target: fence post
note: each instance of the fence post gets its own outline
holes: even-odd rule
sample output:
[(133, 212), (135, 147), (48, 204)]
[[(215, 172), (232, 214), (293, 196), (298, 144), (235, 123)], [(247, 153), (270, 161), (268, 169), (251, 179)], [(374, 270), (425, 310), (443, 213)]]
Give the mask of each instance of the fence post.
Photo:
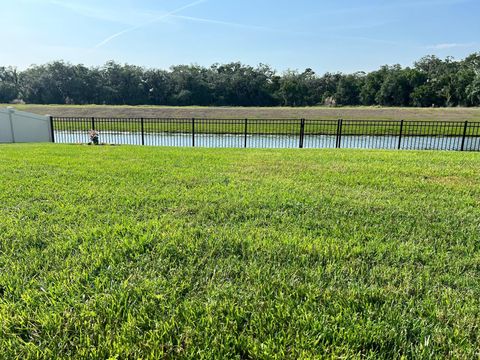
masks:
[(342, 135), (343, 119), (339, 119), (338, 121), (337, 128), (336, 147), (337, 148), (341, 148), (341, 139)]
[(192, 118), (192, 147), (195, 147), (195, 118)]
[(13, 122), (13, 115), (15, 111), (12, 107), (8, 107), (7, 109), (8, 111), (10, 128), (12, 143), (14, 143), (16, 142), (15, 137), (15, 132)]
[(141, 145), (145, 145), (144, 130), (144, 119), (142, 116), (141, 121)]
[(95, 130), (95, 119), (93, 116), (91, 119), (91, 130)]
[(400, 123), (400, 130), (399, 134), (398, 147), (397, 147), (400, 151), (401, 147), (401, 143), (403, 131), (404, 122), (403, 118)]
[(56, 143), (55, 142), (54, 127), (53, 116), (48, 115), (49, 119), (50, 134), (51, 140), (52, 143)]
[(465, 121), (464, 126), (462, 140), (461, 147), (461, 151), (464, 151), (465, 146), (465, 142), (466, 138), (468, 125), (468, 121)]
[(304, 146), (304, 133), (305, 119), (302, 118), (300, 121), (300, 132), (299, 147), (301, 150)]
[(247, 138), (248, 124), (248, 120), (249, 119), (245, 118), (244, 123), (244, 148), (247, 148)]

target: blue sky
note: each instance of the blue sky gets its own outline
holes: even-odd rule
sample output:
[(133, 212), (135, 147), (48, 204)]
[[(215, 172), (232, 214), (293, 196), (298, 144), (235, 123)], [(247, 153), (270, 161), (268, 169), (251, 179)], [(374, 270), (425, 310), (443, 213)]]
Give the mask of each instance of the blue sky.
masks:
[(480, 0), (474, 0), (265, 0), (14, 0), (0, 0), (2, 14), (0, 24), (0, 65), (15, 65), (21, 68), (58, 59), (89, 65), (100, 65), (111, 59), (149, 67), (167, 68), (172, 65), (194, 63), (207, 66), (219, 62), (241, 61), (248, 64), (267, 63), (279, 70), (312, 68), (317, 72), (340, 72), (370, 71), (384, 64), (412, 65), (414, 61), (427, 54), (460, 58), (480, 50)]

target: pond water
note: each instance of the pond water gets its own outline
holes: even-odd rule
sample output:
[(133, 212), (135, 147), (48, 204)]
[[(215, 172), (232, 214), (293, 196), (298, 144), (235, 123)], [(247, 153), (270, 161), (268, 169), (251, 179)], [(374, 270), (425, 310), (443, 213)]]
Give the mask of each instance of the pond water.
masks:
[[(275, 135), (251, 134), (246, 137), (242, 134), (195, 134), (195, 146), (200, 147), (223, 148), (250, 148), (299, 148), (299, 135)], [(401, 140), (400, 149), (433, 150), (461, 150), (462, 137), (409, 136), (404, 136)], [(398, 149), (399, 137), (386, 135), (343, 135), (341, 139), (341, 148), (376, 149)], [(168, 146), (193, 147), (192, 133), (144, 133), (144, 144), (148, 146)], [(142, 145), (142, 133), (126, 132), (102, 131), (99, 135), (99, 141), (103, 143), (129, 145)], [(304, 148), (336, 148), (336, 135), (312, 135), (306, 134), (304, 138)], [(88, 132), (79, 131), (55, 131), (55, 143), (89, 143)], [(466, 137), (463, 149), (473, 151), (480, 151), (480, 137)]]

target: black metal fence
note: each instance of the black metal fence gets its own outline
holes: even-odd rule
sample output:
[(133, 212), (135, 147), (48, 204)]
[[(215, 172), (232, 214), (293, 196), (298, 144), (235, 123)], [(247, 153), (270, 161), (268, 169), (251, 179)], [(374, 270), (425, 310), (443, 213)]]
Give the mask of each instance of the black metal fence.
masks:
[(159, 146), (183, 146), (245, 148), (339, 148), (439, 150), (480, 151), (480, 122), (436, 121), (356, 120), (258, 119), (135, 118), (95, 118), (51, 117), (54, 142), (61, 143), (89, 143), (91, 135), (97, 135), (99, 143)]

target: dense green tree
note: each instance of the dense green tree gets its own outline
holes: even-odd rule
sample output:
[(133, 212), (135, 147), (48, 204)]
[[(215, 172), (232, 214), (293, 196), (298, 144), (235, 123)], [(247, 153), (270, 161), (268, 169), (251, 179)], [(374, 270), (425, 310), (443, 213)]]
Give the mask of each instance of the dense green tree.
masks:
[(148, 103), (148, 95), (145, 91), (143, 79), (144, 69), (140, 67), (126, 64), (122, 65), (110, 60), (103, 68), (101, 72), (102, 90), (107, 103), (121, 105), (138, 105)]
[(427, 83), (430, 88), (429, 93), (435, 93), (433, 106), (457, 106), (462, 100), (460, 95), (462, 89), (457, 88), (461, 85), (458, 82), (458, 73), (460, 69), (460, 64), (451, 58), (449, 58), (442, 60), (434, 56), (423, 57), (414, 67), (427, 77)]
[(476, 105), (476, 106), (480, 105), (480, 73), (478, 73), (472, 83), (467, 87), (466, 92), (467, 99), (469, 104)]
[(400, 65), (396, 65), (386, 69), (386, 75), (382, 84), (376, 96), (376, 100), (379, 105), (390, 106), (407, 106), (411, 105), (411, 95), (416, 86), (420, 86), (423, 82), (421, 73), (415, 70), (409, 69), (411, 68), (402, 69)]
[(170, 73), (166, 71), (154, 69), (150, 69), (145, 71), (142, 77), (141, 82), (143, 91), (146, 95), (148, 99), (148, 103), (153, 105), (158, 104), (168, 104), (172, 95), (173, 89), (173, 85)]
[(433, 88), (427, 84), (425, 84), (415, 88), (410, 95), (411, 101), (411, 105), (419, 107), (428, 107), (440, 103), (441, 99), (437, 95)]
[(377, 104), (377, 96), (381, 88), (385, 78), (389, 70), (388, 66), (383, 66), (380, 70), (372, 72), (366, 75), (364, 80), (363, 85), (360, 91), (360, 100), (363, 105), (371, 106)]
[(213, 94), (215, 99), (215, 103), (219, 105), (250, 106), (262, 106), (275, 105), (275, 101), (271, 91), (272, 80), (276, 73), (268, 66), (262, 64), (255, 68), (250, 66), (245, 66), (238, 62), (222, 65), (215, 64), (211, 68), (211, 83), (214, 84)]
[(336, 92), (334, 97), (338, 105), (360, 105), (360, 93), (364, 80), (365, 73), (356, 73), (358, 74), (348, 75), (342, 76), (338, 82)]
[(308, 94), (309, 89), (309, 85), (315, 76), (315, 74), (312, 69), (307, 69), (301, 73), (297, 71), (289, 70), (285, 72), (281, 78), (277, 94), (278, 97), (281, 101), (281, 105), (286, 106), (304, 106), (308, 105), (306, 98), (306, 94)]
[(480, 106), (480, 53), (475, 53), (460, 61), (451, 58), (441, 59), (435, 56), (427, 56), (416, 62), (413, 68), (403, 68), (399, 65), (382, 67), (378, 70), (367, 74), (360, 72), (353, 74), (327, 73), (320, 76), (309, 68), (302, 72), (289, 70), (279, 75), (269, 66), (261, 64), (255, 67), (236, 62), (225, 64), (215, 64), (208, 68), (196, 65), (178, 65), (168, 70), (150, 69), (111, 61), (100, 67), (89, 67), (57, 61), (42, 65), (34, 65), (21, 72), (11, 67), (0, 67), (0, 102), (6, 103), (18, 99), (31, 103), (48, 104), (118, 104), (137, 105), (143, 104), (164, 105), (270, 106), (311, 106), (323, 104), (342, 105), (421, 106)]
[(18, 74), (16, 69), (11, 67), (0, 67), (0, 102), (6, 103), (10, 102), (14, 100), (18, 97), (19, 93), (19, 87)]
[(209, 82), (209, 76), (210, 70), (201, 66), (193, 65), (181, 65), (172, 67), (171, 72), (171, 78), (173, 83), (171, 100), (173, 105), (206, 105), (204, 106), (214, 105), (213, 97), (212, 96), (213, 84)]

